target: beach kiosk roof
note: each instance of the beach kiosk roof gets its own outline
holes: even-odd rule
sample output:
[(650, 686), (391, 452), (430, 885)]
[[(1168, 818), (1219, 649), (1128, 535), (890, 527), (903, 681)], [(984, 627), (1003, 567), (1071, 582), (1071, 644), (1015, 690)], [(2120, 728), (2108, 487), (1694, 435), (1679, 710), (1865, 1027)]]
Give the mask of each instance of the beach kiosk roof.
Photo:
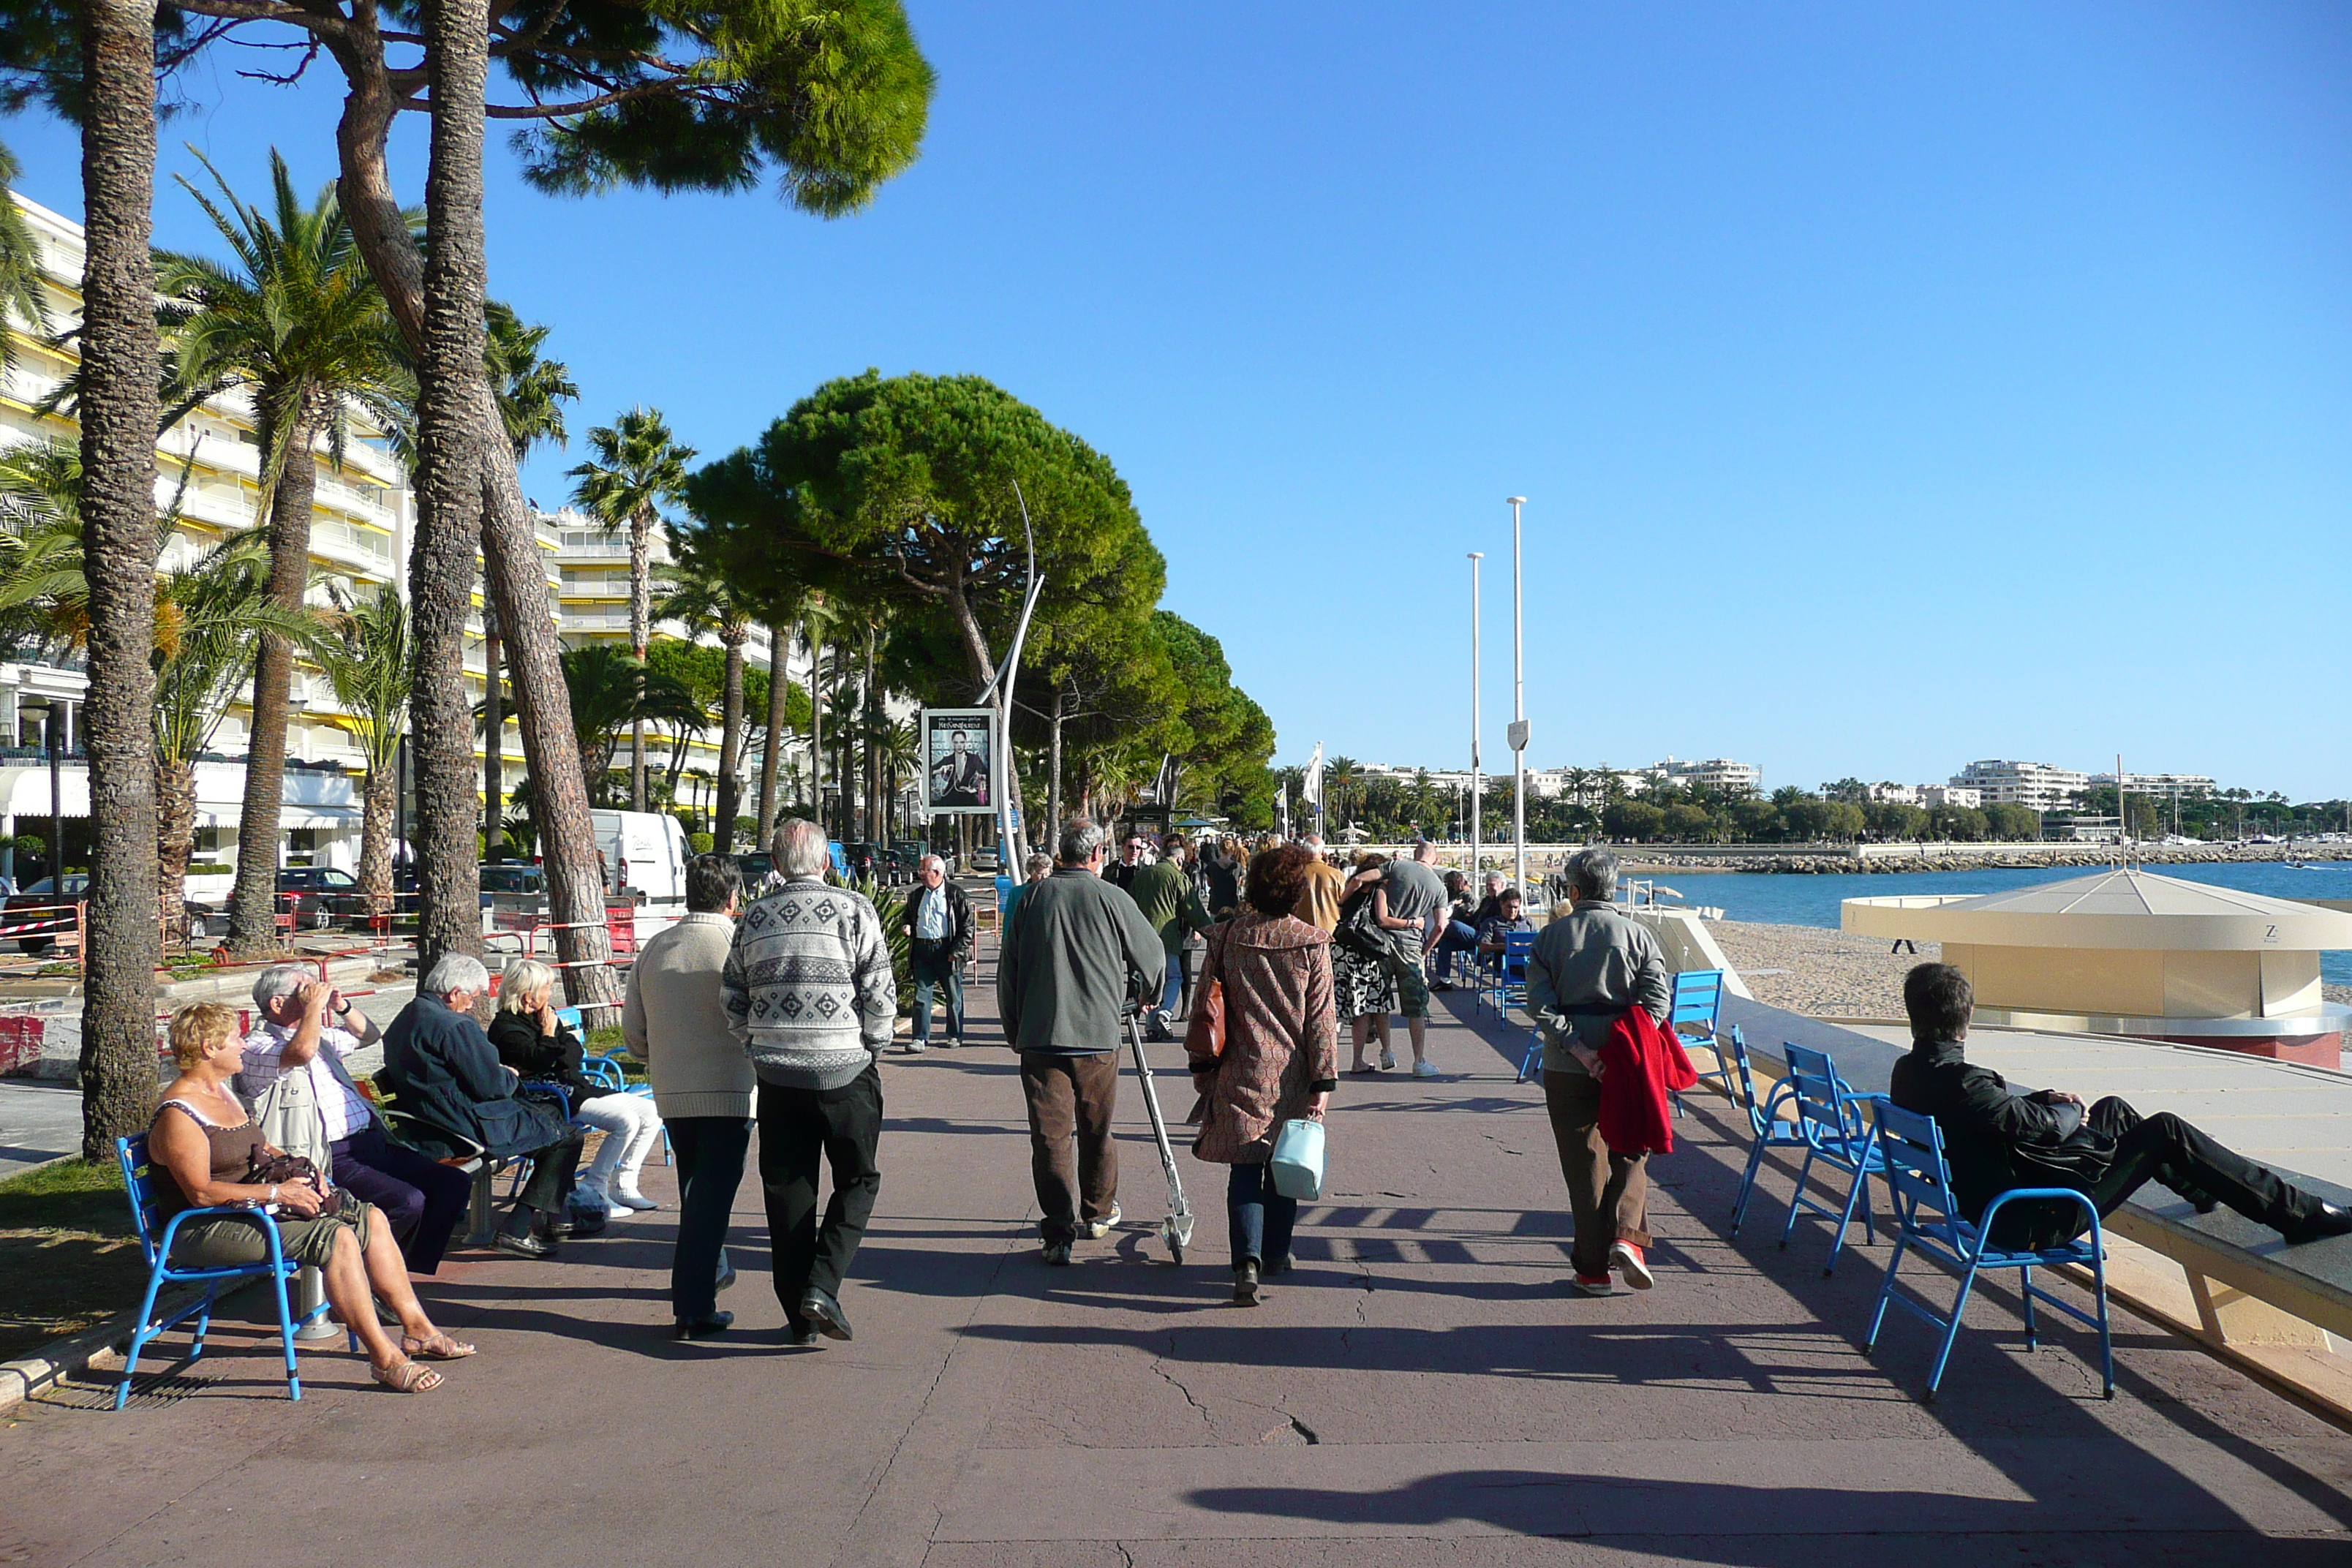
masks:
[(1868, 935), (2011, 946), (2172, 951), (2329, 950), (2352, 948), (2352, 915), (2306, 903), (2121, 868), (2077, 879), (1980, 896), (1864, 898), (1843, 902), (1843, 929)]
[(2352, 1012), (2323, 999), (2319, 953), (2352, 946), (2352, 912), (2119, 868), (2081, 878), (1983, 896), (1860, 898), (1843, 901), (1842, 928), (1864, 935), (1941, 942), (1944, 959), (1969, 974), (1983, 1021), (2039, 1028), (2133, 1036), (2221, 1047), (2330, 1067), (2337, 1066), (2340, 1037)]

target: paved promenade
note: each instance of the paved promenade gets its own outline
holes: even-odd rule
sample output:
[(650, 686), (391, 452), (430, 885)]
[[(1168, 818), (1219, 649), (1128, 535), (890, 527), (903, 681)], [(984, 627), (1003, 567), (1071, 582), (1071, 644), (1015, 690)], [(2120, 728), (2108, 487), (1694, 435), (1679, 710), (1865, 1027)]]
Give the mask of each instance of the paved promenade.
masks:
[(1449, 1021), (1433, 1035), (1443, 1080), (1346, 1079), (1332, 1122), (1333, 1191), (1301, 1227), (1298, 1268), (1255, 1312), (1231, 1307), (1218, 1170), (1183, 1160), (1202, 1219), (1191, 1263), (1175, 1269), (1151, 1235), (1165, 1193), (1130, 1078), (1122, 1088), (1124, 1231), (1061, 1271), (1038, 1264), (1020, 1098), (1012, 1063), (983, 1020), (981, 1047), (888, 1061), (882, 1205), (845, 1299), (859, 1338), (814, 1352), (789, 1349), (768, 1287), (756, 1184), (740, 1200), (735, 1335), (687, 1346), (667, 1337), (668, 1210), (626, 1221), (548, 1266), (500, 1259), (452, 1264), (427, 1291), (444, 1322), (483, 1346), (436, 1394), (404, 1399), (374, 1391), (352, 1358), (310, 1352), (299, 1406), (241, 1328), (179, 1388), (120, 1415), (41, 1402), (0, 1434), (0, 1563), (247, 1565), (259, 1562), (550, 1564), (1280, 1565), (1704, 1563), (1819, 1568), (1869, 1563), (2147, 1564), (2253, 1561), (2276, 1568), (2352, 1562), (2352, 1439), (2127, 1313), (2117, 1317), (2118, 1397), (2101, 1403), (2085, 1336), (2066, 1326), (2029, 1356), (2006, 1283), (1983, 1290), (1937, 1405), (1921, 1405), (1928, 1332), (1901, 1319), (1874, 1361), (1856, 1350), (1886, 1249), (1861, 1248), (1825, 1282), (1822, 1226), (1775, 1250), (1787, 1176), (1769, 1181), (1737, 1245), (1723, 1234), (1744, 1143), (1705, 1101), (1675, 1155), (1654, 1163), (1656, 1290), (1595, 1301), (1568, 1297), (1564, 1198), (1537, 1089), (1510, 1083), (1518, 1042)]

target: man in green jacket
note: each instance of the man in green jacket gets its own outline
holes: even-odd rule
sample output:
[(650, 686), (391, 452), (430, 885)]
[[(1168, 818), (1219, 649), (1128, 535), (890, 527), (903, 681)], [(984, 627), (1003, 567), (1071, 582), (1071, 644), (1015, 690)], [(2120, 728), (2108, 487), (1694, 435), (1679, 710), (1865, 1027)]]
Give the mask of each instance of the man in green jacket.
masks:
[(1129, 895), (1099, 878), (1105, 836), (1101, 827), (1081, 817), (1063, 826), (1054, 873), (1024, 889), (1003, 938), (996, 983), (999, 1012), (1007, 1040), (1019, 1054), (1019, 1071), (1029, 1117), (1045, 1263), (1066, 1267), (1078, 1235), (1099, 1240), (1118, 1223), (1117, 1158), (1111, 1133), (1118, 1079), (1117, 1049), (1126, 1007), (1160, 973), (1165, 957), (1157, 933)]
[(1147, 921), (1160, 936), (1165, 977), (1157, 1008), (1150, 1023), (1151, 1038), (1173, 1038), (1169, 1023), (1181, 1010), (1183, 998), (1182, 955), (1185, 942), (1191, 931), (1204, 929), (1212, 922), (1179, 856), (1183, 840), (1172, 835), (1163, 845), (1162, 858), (1137, 873), (1128, 890)]

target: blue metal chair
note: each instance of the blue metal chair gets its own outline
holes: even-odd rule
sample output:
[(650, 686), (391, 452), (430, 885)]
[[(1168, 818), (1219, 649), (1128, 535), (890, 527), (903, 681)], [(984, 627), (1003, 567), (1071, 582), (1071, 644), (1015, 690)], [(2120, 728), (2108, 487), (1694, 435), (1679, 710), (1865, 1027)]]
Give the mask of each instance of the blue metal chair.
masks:
[[(1780, 1246), (1787, 1247), (1801, 1210), (1836, 1221), (1836, 1229), (1823, 1271), (1825, 1279), (1832, 1273), (1858, 1206), (1868, 1240), (1874, 1241), (1874, 1224), (1866, 1177), (1885, 1168), (1875, 1146), (1875, 1128), (1864, 1118), (1864, 1101), (1837, 1075), (1832, 1059), (1823, 1053), (1784, 1041), (1783, 1051), (1789, 1072), (1781, 1086), (1789, 1090), (1797, 1119), (1795, 1131), (1806, 1146)], [(1807, 1194), (1810, 1173), (1817, 1161), (1847, 1173), (1852, 1179), (1843, 1207), (1832, 1209)]]
[(1699, 1074), (1702, 1079), (1715, 1078), (1727, 1098), (1738, 1102), (1718, 1031), (1725, 977), (1721, 970), (1679, 972), (1674, 976), (1671, 1010), (1666, 1026), (1683, 1035), (1686, 1043), (1696, 1041), (1707, 1047), (1715, 1057), (1714, 1066)]
[[(301, 1398), (296, 1354), (296, 1330), (323, 1316), (329, 1308), (323, 1303), (297, 1322), (290, 1310), (287, 1284), (297, 1277), (302, 1265), (282, 1254), (279, 1228), (274, 1217), (257, 1209), (228, 1206), (193, 1207), (174, 1215), (156, 1234), (156, 1204), (147, 1133), (118, 1138), (115, 1144), (142, 1250), (150, 1268), (150, 1279), (139, 1310), (138, 1326), (126, 1351), (123, 1375), (115, 1394), (114, 1409), (125, 1407), (142, 1349), (155, 1338), (193, 1316), (196, 1319), (189, 1361), (202, 1357), (213, 1307), (221, 1284), (233, 1279), (267, 1279), (273, 1290), (290, 1399)], [(170, 1253), (181, 1226), (190, 1220), (224, 1216), (246, 1219), (259, 1226), (267, 1244), (268, 1258), (253, 1264), (207, 1268), (181, 1267), (171, 1262)], [(204, 1295), (164, 1319), (154, 1318), (157, 1296), (166, 1283), (199, 1283), (205, 1286)], [(356, 1334), (348, 1335), (352, 1351), (361, 1349)]]
[[(1936, 1396), (1976, 1278), (1984, 1269), (2019, 1268), (2028, 1350), (2039, 1349), (2034, 1308), (2036, 1300), (2098, 1331), (2104, 1398), (2113, 1398), (2115, 1386), (2108, 1307), (2105, 1283), (2103, 1231), (2095, 1206), (2085, 1194), (2065, 1188), (2020, 1188), (1997, 1194), (1974, 1224), (1965, 1218), (1953, 1192), (1940, 1130), (1930, 1118), (1897, 1108), (1882, 1096), (1872, 1100), (1878, 1149), (1895, 1206), (1897, 1237), (1864, 1349), (1873, 1350), (1890, 1301), (1944, 1331), (1926, 1391), (1930, 1403)], [(2000, 1210), (2015, 1200), (2066, 1200), (2080, 1205), (2089, 1221), (2087, 1234), (2056, 1247), (2023, 1250), (1999, 1248), (1987, 1240)], [(1895, 1289), (1896, 1272), (1906, 1249), (1914, 1247), (1961, 1272), (1960, 1289), (1948, 1320)], [(2032, 1268), (2072, 1264), (2089, 1268), (2095, 1283), (2095, 1314), (2054, 1297), (2032, 1282)]]
[(1735, 1102), (1746, 1111), (1751, 1130), (1751, 1151), (1738, 1190), (1728, 1236), (1737, 1237), (1762, 1163), (1772, 1148), (1807, 1149), (1811, 1147), (1795, 1120), (1783, 1120), (1779, 1113), (1792, 1103), (1797, 1089), (1786, 1078), (1774, 1083), (1769, 1094), (1759, 1101), (1742, 1031), (1735, 1024), (1717, 1038), (1727, 1046), (1738, 1089)]
[(1498, 1014), (1507, 1016), (1510, 1006), (1516, 1005), (1525, 1007), (1527, 1001), (1527, 965), (1537, 935), (1533, 932), (1507, 931), (1504, 933), (1505, 945), (1487, 978), (1489, 995)]

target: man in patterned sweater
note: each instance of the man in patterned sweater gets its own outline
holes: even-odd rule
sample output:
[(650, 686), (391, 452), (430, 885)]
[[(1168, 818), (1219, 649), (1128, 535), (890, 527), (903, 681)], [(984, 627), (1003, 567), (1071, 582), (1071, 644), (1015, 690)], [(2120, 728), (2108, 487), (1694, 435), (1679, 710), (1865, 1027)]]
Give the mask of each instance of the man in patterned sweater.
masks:
[[(803, 819), (780, 823), (773, 842), (774, 866), (785, 883), (755, 901), (739, 920), (720, 982), (730, 1029), (744, 1044), (758, 1079), (759, 1167), (766, 1198), (774, 1285), (796, 1344), (814, 1345), (819, 1333), (845, 1342), (854, 1336), (837, 1295), (873, 1209), (880, 1182), (877, 1153), (884, 1110), (877, 1059), (892, 1037), (897, 1009), (892, 965), (881, 918), (867, 899), (819, 879), (830, 858), (823, 828)], [(815, 1212), (821, 1159), (833, 1167), (835, 1189), (820, 1228)]]

